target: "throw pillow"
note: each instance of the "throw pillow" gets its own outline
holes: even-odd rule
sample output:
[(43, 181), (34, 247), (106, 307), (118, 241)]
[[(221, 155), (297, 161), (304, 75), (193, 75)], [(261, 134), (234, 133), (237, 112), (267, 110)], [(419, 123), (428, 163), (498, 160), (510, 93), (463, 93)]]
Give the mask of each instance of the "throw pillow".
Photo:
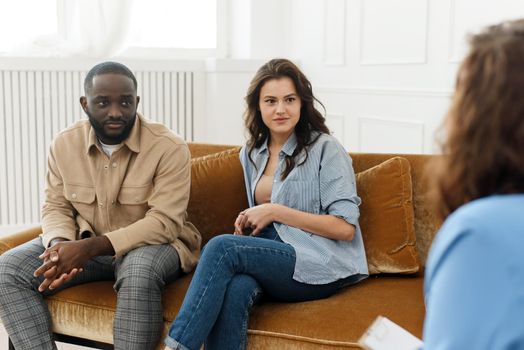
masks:
[(401, 157), (394, 157), (378, 165), (356, 174), (357, 186), (358, 193), (362, 200), (359, 223), (361, 227), (368, 263), (370, 274), (385, 273), (415, 273), (420, 269), (415, 246), (414, 213), (412, 202), (412, 185), (409, 160)]
[(202, 246), (214, 236), (224, 233), (234, 233), (234, 222), (239, 212), (247, 208), (247, 196), (244, 183), (243, 172), (239, 158), (239, 146), (235, 148), (206, 156), (191, 159), (191, 189), (188, 207), (188, 220), (195, 225), (202, 235)]

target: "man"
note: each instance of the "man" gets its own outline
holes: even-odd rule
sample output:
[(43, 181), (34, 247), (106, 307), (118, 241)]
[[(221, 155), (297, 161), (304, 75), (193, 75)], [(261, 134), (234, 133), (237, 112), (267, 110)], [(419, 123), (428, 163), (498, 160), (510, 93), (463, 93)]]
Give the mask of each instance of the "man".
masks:
[(51, 144), (48, 160), (45, 202), (42, 209), (43, 234), (39, 238), (11, 250), (0, 257), (0, 316), (16, 349), (57, 349), (52, 339), (49, 313), (42, 297), (76, 284), (99, 280), (116, 279), (114, 287), (117, 293), (117, 308), (113, 327), (115, 349), (153, 349), (159, 340), (163, 327), (161, 293), (164, 285), (174, 280), (180, 273), (192, 270), (196, 264), (201, 238), (194, 226), (185, 220), (190, 188), (190, 153), (184, 141), (162, 125), (148, 121), (138, 114), (137, 82), (132, 72), (124, 65), (113, 62), (105, 62), (93, 67), (86, 76), (84, 84), (85, 96), (80, 98), (80, 103), (89, 120), (80, 121), (60, 133)]

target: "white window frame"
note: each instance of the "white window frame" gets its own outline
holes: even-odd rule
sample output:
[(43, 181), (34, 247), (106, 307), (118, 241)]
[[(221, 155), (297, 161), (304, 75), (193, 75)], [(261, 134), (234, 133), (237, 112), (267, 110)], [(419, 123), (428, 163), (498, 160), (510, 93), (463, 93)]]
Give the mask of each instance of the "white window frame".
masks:
[[(64, 0), (57, 0), (56, 4), (57, 18), (58, 23), (57, 24), (57, 31), (58, 35), (63, 35), (64, 31), (63, 22), (63, 12), (60, 10), (64, 8), (64, 4), (68, 1)], [(0, 58), (6, 57), (9, 58), (14, 56), (8, 56), (8, 51), (4, 51), (0, 46)], [(3, 8), (0, 8), (0, 10), (4, 11), (7, 9)]]
[[(149, 47), (130, 47), (113, 57), (119, 59), (148, 59), (175, 60), (217, 58), (225, 58), (229, 55), (228, 48), (228, 24), (230, 0), (217, 0), (217, 47), (213, 49), (175, 48)], [(68, 28), (73, 24), (71, 22), (73, 9), (69, 0), (57, 0), (57, 25), (58, 35), (67, 39)], [(0, 52), (1, 57), (4, 53)], [(34, 55), (30, 57), (36, 58)]]
[[(228, 48), (228, 33), (229, 5), (230, 7), (229, 0), (217, 0), (217, 49), (172, 48), (150, 47), (129, 47), (115, 57), (119, 58), (142, 59), (168, 59), (172, 60), (177, 59), (194, 59), (217, 58), (225, 58), (229, 55)], [(68, 1), (66, 0), (58, 0), (61, 1)]]

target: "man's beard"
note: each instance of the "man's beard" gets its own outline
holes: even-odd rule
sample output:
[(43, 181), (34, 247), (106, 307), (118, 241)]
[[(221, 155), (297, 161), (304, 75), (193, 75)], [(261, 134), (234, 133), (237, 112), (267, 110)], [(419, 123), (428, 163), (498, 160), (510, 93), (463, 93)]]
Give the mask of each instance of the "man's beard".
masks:
[[(136, 112), (133, 116), (133, 118), (126, 122), (126, 120), (122, 119), (116, 119), (120, 121), (125, 124), (124, 128), (120, 134), (115, 136), (110, 136), (105, 132), (103, 124), (101, 124), (96, 120), (91, 115), (88, 111), (85, 111), (87, 115), (91, 125), (94, 129), (95, 133), (100, 141), (110, 141), (114, 143), (114, 144), (118, 144), (124, 141), (130, 134), (135, 122), (136, 118)], [(108, 119), (107, 121), (116, 120), (114, 119)]]

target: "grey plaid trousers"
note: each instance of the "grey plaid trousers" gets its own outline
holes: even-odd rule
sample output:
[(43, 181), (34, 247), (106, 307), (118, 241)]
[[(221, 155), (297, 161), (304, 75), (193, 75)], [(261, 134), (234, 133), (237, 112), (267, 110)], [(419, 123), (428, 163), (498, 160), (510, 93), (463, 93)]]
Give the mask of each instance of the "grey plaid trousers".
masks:
[(159, 341), (163, 327), (163, 322), (161, 296), (164, 286), (175, 279), (180, 273), (180, 262), (176, 250), (170, 245), (149, 245), (134, 249), (123, 257), (115, 260), (110, 256), (102, 256), (91, 259), (85, 267), (83, 272), (77, 275), (73, 280), (56, 290), (40, 293), (37, 288), (43, 279), (33, 277), (33, 272), (43, 263), (38, 257), (44, 250), (41, 239), (38, 238), (12, 249), (0, 256), (0, 317), (16, 349), (56, 349), (51, 332), (51, 319), (43, 297), (73, 285), (94, 281), (107, 280), (116, 280), (114, 288), (117, 293), (117, 305), (113, 328), (115, 349), (154, 349)]

